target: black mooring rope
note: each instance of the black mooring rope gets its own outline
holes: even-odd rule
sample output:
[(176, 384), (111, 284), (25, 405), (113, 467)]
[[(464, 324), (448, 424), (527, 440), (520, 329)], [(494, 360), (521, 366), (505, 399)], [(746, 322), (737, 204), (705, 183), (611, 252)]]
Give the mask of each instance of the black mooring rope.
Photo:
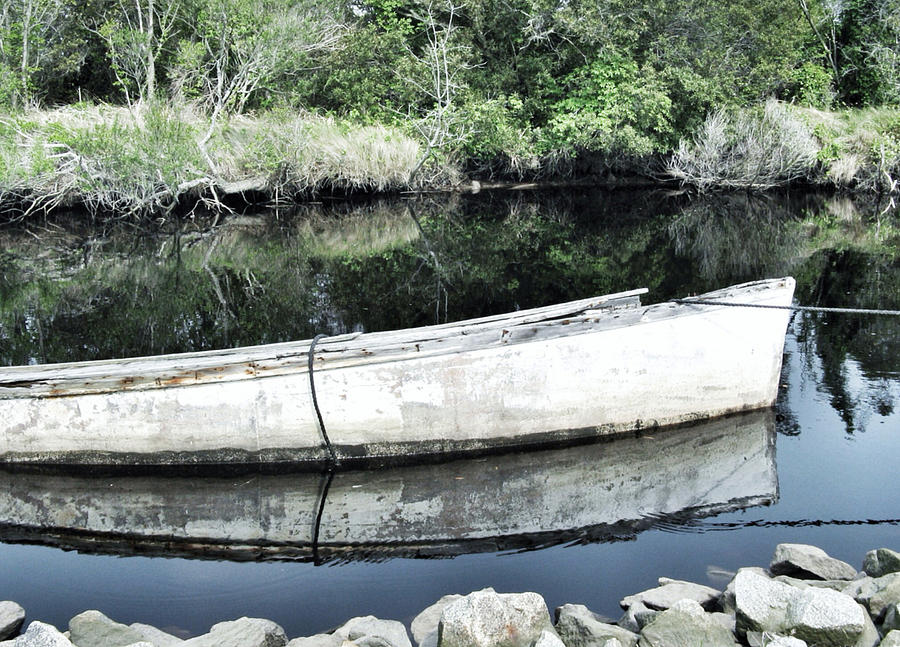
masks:
[(900, 316), (900, 311), (890, 310), (831, 307), (799, 306), (792, 305), (788, 306), (744, 303), (728, 302), (693, 299), (675, 299), (671, 301), (678, 304), (693, 305), (704, 305), (738, 307), (773, 309), (779, 309), (795, 311), (824, 312), (830, 313), (863, 314), (879, 315)]
[(312, 544), (313, 558), (314, 565), (321, 565), (318, 548), (321, 525), (324, 510), (329, 491), (334, 477), (334, 471), (330, 468), (326, 473), (321, 491), (318, 509), (315, 521)]
[(328, 336), (324, 334), (318, 334), (313, 338), (308, 351), (308, 370), (312, 402), (316, 413), (321, 433), (330, 456), (330, 461), (333, 466), (337, 466), (339, 462), (333, 447), (327, 434), (322, 415), (318, 404), (314, 378), (314, 349), (319, 340)]

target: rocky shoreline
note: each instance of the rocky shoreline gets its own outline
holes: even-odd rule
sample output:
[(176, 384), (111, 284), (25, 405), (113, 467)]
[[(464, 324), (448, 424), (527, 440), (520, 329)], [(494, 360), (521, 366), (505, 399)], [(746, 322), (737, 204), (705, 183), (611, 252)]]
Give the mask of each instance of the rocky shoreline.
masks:
[(119, 624), (93, 609), (72, 617), (66, 632), (35, 619), (22, 631), (27, 612), (13, 601), (0, 601), (0, 647), (412, 647), (414, 643), (421, 647), (651, 647), (747, 645), (751, 647), (900, 647), (900, 553), (885, 547), (867, 552), (860, 571), (811, 545), (778, 544), (768, 569), (753, 567), (740, 568), (724, 591), (689, 582), (660, 578), (658, 587), (625, 597), (620, 603), (625, 612), (618, 621), (601, 617), (580, 604), (566, 604), (556, 609), (553, 621), (542, 597), (536, 593), (497, 593), (490, 588), (465, 595), (447, 595), (424, 610), (407, 627), (401, 622), (370, 617), (355, 617), (330, 633), (289, 639), (282, 628), (270, 620), (247, 617), (214, 625), (207, 633), (185, 641), (146, 624)]

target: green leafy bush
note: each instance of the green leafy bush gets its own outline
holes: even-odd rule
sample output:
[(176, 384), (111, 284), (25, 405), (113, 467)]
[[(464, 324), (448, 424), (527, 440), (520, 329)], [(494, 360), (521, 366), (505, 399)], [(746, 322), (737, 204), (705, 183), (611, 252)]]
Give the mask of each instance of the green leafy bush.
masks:
[(578, 68), (563, 79), (558, 90), (558, 98), (551, 106), (551, 115), (543, 131), (545, 147), (561, 149), (573, 148), (591, 151), (607, 151), (638, 155), (645, 155), (666, 149), (666, 141), (674, 134), (671, 120), (672, 104), (665, 87), (654, 70), (648, 67), (641, 68), (635, 61), (618, 53), (605, 53), (587, 65)]

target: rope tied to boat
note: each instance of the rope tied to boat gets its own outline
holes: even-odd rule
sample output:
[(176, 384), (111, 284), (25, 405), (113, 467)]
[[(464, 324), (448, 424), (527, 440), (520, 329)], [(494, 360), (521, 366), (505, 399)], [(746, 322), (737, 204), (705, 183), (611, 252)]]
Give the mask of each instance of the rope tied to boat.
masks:
[(900, 311), (896, 310), (854, 308), (787, 305), (789, 306), (720, 301), (686, 298), (688, 299), (672, 299), (673, 303), (688, 305), (703, 305), (771, 309), (776, 309), (796, 311), (853, 314), (900, 316)]
[(329, 454), (331, 467), (335, 467), (339, 465), (339, 461), (328, 436), (318, 402), (314, 378), (314, 350), (317, 343), (322, 339), (328, 337), (328, 335), (322, 334), (318, 334), (313, 339), (308, 350), (308, 372), (310, 384), (311, 398), (317, 418), (321, 434), (324, 440), (326, 448)]

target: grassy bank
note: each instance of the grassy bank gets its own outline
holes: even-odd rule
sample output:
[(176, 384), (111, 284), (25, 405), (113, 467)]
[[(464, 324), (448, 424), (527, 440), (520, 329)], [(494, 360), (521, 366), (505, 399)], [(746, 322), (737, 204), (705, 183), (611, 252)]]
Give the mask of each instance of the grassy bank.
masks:
[(254, 118), (241, 116), (216, 125), (188, 106), (157, 105), (133, 110), (110, 106), (82, 105), (0, 116), (0, 204), (8, 218), (61, 207), (84, 206), (94, 213), (146, 216), (165, 215), (202, 206), (220, 210), (243, 199), (295, 200), (322, 192), (382, 192), (409, 188), (418, 185), (412, 174), (422, 155), (419, 143), (396, 130), (381, 126), (360, 126), (306, 114), (268, 113)]
[(187, 104), (159, 104), (130, 109), (105, 105), (82, 104), (55, 109), (0, 115), (0, 206), (5, 220), (80, 205), (93, 213), (156, 218), (201, 207), (222, 210), (248, 201), (301, 201), (322, 193), (373, 193), (445, 187), (466, 178), (528, 180), (565, 178), (601, 182), (639, 176), (662, 182), (678, 182), (702, 191), (725, 189), (762, 190), (796, 184), (856, 192), (897, 193), (900, 180), (900, 110), (891, 108), (826, 111), (805, 109), (772, 100), (758, 107), (712, 112), (693, 134), (671, 151), (632, 150), (622, 142), (555, 150), (539, 149), (527, 132), (519, 136), (516, 151), (504, 150), (511, 140), (486, 153), (501, 161), (507, 155), (506, 173), (483, 174), (466, 155), (478, 133), (443, 150), (431, 150), (412, 129), (403, 133), (403, 126), (363, 125), (305, 113), (272, 111), (250, 116), (236, 116), (216, 124)]

